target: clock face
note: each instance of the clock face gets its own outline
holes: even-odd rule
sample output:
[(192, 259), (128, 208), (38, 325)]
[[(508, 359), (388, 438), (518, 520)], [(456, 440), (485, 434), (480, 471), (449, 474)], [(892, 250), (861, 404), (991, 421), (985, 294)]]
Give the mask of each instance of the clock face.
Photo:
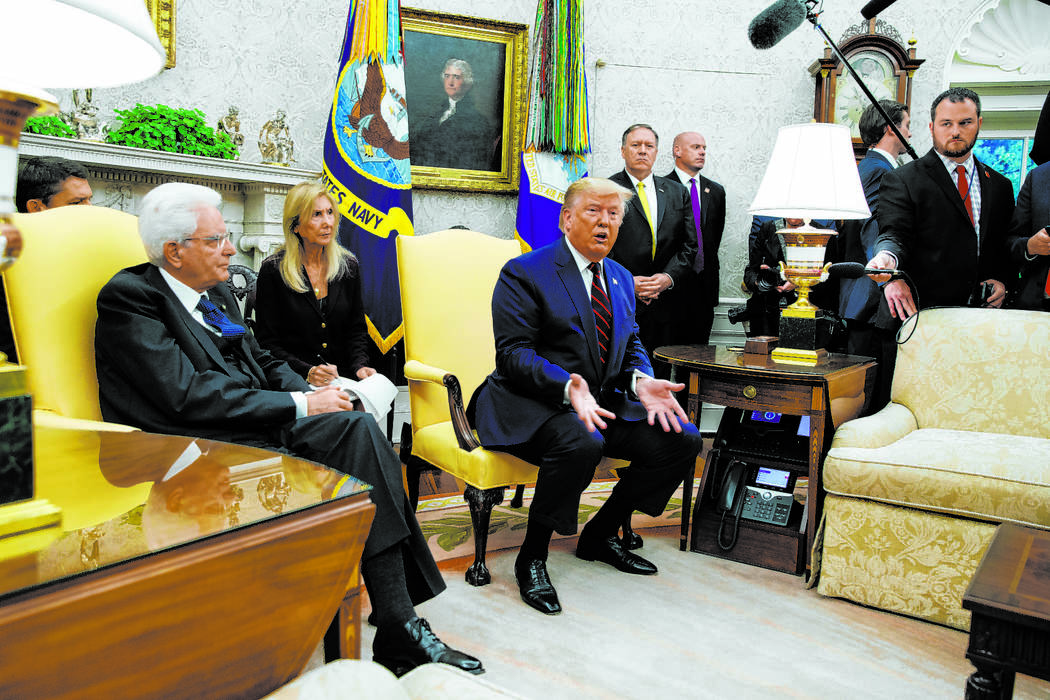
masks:
[[(857, 53), (849, 58), (849, 63), (853, 67), (877, 100), (895, 100), (898, 93), (899, 77), (895, 75), (890, 58), (879, 51), (865, 50)], [(835, 123), (850, 126), (852, 138), (859, 138), (859, 121), (862, 113), (871, 103), (850, 72), (844, 69), (836, 79), (835, 100), (832, 116)]]

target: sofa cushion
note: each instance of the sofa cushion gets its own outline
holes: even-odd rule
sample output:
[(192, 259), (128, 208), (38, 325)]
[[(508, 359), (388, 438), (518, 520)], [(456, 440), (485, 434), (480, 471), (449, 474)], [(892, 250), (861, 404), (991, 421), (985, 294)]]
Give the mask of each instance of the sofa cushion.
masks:
[(823, 475), (825, 489), (830, 493), (997, 522), (1006, 521), (1046, 528), (1050, 525), (1050, 440), (1024, 436), (930, 428), (916, 430), (885, 446), (873, 448), (835, 446), (828, 452)]

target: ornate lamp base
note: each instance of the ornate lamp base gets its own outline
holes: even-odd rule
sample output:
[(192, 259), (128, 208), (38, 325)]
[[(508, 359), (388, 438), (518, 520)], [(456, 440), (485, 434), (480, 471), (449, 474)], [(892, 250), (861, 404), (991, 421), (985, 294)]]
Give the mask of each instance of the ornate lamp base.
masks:
[(44, 499), (34, 499), (33, 441), (32, 422), (32, 401), (27, 389), (25, 367), (4, 362), (0, 367), (0, 561), (41, 550), (61, 534), (61, 510)]
[(824, 348), (830, 340), (829, 319), (818, 309), (813, 317), (801, 317), (788, 314), (786, 308), (779, 325), (779, 344), (772, 352), (771, 356), (774, 361), (793, 364), (816, 365), (828, 355)]

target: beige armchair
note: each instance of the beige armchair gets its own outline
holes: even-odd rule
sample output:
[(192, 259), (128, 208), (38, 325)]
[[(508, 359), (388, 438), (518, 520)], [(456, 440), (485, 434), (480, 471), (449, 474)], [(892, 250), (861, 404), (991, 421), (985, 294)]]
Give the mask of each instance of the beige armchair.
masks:
[(961, 598), (998, 524), (1005, 521), (1050, 530), (1050, 313), (1016, 310), (941, 308), (923, 311), (903, 328), (902, 337), (915, 332), (898, 350), (890, 404), (877, 414), (845, 423), (837, 431), (823, 467), (826, 495), (819, 544), (819, 592), (966, 630), (969, 626), (969, 613), (961, 608)]

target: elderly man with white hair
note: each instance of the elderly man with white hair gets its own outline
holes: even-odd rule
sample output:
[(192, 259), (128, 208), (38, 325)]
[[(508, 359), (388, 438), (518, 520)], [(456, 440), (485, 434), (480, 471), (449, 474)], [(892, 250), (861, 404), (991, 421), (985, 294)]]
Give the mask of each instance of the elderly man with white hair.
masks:
[(500, 170), (499, 154), (496, 149), (496, 134), (491, 121), (477, 109), (471, 92), (474, 85), (474, 73), (468, 61), (450, 57), (445, 63), (441, 76), (445, 97), (436, 108), (419, 119), (418, 126), (410, 120), (410, 155), (413, 165), (474, 170)]
[(378, 626), (373, 645), (374, 659), (399, 675), (425, 662), (442, 662), (476, 674), (484, 671), (478, 659), (445, 646), (413, 608), (446, 588), (402, 487), (400, 462), (371, 415), (353, 410), (349, 395), (333, 386), (311, 391), (305, 379), (257, 344), (226, 284), (229, 261), (235, 251), (218, 207), (222, 200), (216, 191), (196, 185), (169, 182), (154, 189), (143, 199), (138, 228), (150, 262), (119, 271), (99, 293), (95, 348), (101, 408), (105, 420), (133, 425), (152, 432), (201, 437), (275, 449), (321, 463), (370, 484), (375, 515), (362, 558), (362, 571)]

